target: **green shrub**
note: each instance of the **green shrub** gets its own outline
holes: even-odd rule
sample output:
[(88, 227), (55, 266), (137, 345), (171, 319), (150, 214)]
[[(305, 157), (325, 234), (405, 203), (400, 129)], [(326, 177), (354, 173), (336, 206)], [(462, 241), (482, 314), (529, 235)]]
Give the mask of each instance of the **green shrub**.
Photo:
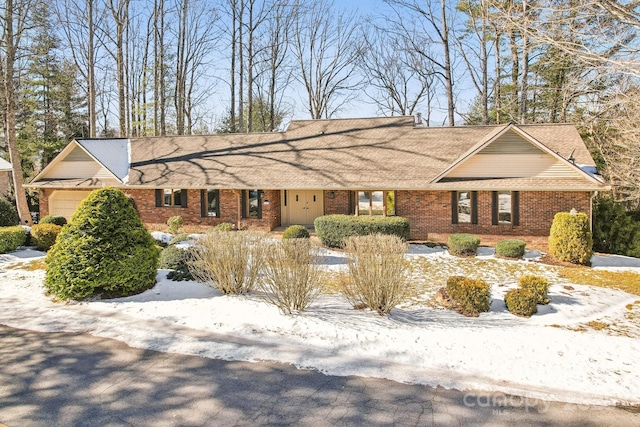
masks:
[(520, 278), (519, 283), (520, 288), (524, 289), (532, 293), (536, 296), (536, 304), (548, 304), (550, 301), (547, 295), (549, 287), (549, 282), (544, 278), (539, 276), (531, 275), (525, 275)]
[(166, 275), (168, 279), (176, 281), (192, 280), (192, 278), (187, 263), (189, 256), (189, 250), (182, 249), (172, 245), (169, 245), (161, 251), (159, 261), (159, 268), (174, 270)]
[(228, 232), (233, 231), (235, 230), (235, 226), (233, 223), (225, 222), (219, 224), (213, 228), (213, 231), (222, 232)]
[(159, 253), (151, 236), (142, 224), (139, 216), (133, 205), (121, 190), (109, 187), (91, 192), (81, 203), (69, 224), (62, 229), (55, 244), (48, 253), (46, 260), (47, 268), (44, 286), (53, 294), (62, 299), (81, 299), (96, 294), (103, 293), (107, 296), (121, 296), (135, 294), (152, 287), (155, 281)]
[(635, 257), (640, 257), (640, 220), (636, 219), (638, 213), (626, 212), (623, 204), (616, 202), (612, 197), (602, 196), (595, 199), (593, 206), (593, 234), (594, 250), (603, 253), (617, 254)]
[(491, 303), (490, 285), (482, 280), (471, 279), (459, 276), (452, 276), (447, 281), (446, 290), (450, 298), (454, 300), (458, 307), (458, 311), (465, 316), (477, 316), (481, 312), (485, 312), (489, 311)]
[(516, 239), (506, 239), (499, 241), (496, 245), (496, 255), (509, 258), (522, 258), (525, 252), (526, 242)]
[(448, 241), (448, 249), (450, 254), (455, 255), (462, 256), (466, 256), (475, 255), (478, 247), (480, 243), (480, 238), (476, 236), (468, 234), (462, 233), (457, 233), (449, 236)]
[(0, 197), (0, 227), (8, 227), (18, 225), (20, 221), (17, 210), (14, 204), (2, 197)]
[(167, 221), (167, 225), (169, 228), (170, 232), (174, 235), (178, 234), (180, 229), (183, 225), (183, 220), (181, 216), (177, 215), (178, 216), (173, 216), (168, 219)]
[(44, 224), (39, 224), (32, 226), (30, 231), (31, 239), (31, 243), (39, 250), (44, 251), (48, 251), (53, 245), (62, 228), (62, 226), (51, 223), (46, 223)]
[(520, 288), (509, 290), (505, 295), (505, 304), (508, 311), (516, 315), (527, 317), (529, 317), (537, 312), (537, 302), (536, 304), (537, 296), (528, 289)]
[(371, 309), (381, 315), (387, 314), (396, 306), (404, 301), (408, 295), (409, 268), (404, 256), (407, 250), (407, 245), (400, 237), (393, 235), (374, 234), (365, 236), (353, 236), (347, 239), (345, 247), (348, 257), (349, 278), (341, 284), (341, 290), (347, 299), (354, 307)]
[(20, 226), (14, 226), (10, 227), (0, 227), (0, 253), (6, 253), (14, 251), (20, 246), (25, 244), (26, 238), (26, 233), (24, 228)]
[(332, 247), (343, 247), (347, 238), (354, 236), (372, 235), (373, 234), (394, 235), (399, 237), (404, 240), (409, 239), (409, 221), (405, 218), (395, 216), (391, 217), (359, 216), (359, 217), (347, 215), (327, 215), (316, 218), (314, 224), (317, 236), (325, 246)]
[(292, 225), (285, 230), (282, 235), (282, 239), (308, 238), (311, 236), (308, 231), (304, 226), (300, 225)]
[(62, 227), (63, 226), (67, 224), (67, 219), (63, 216), (56, 214), (49, 214), (42, 218), (39, 222), (39, 224), (54, 224)]
[(593, 252), (592, 248), (593, 246), (592, 234), (590, 230), (589, 218), (585, 213), (565, 212), (560, 212), (555, 215), (550, 231), (549, 244), (549, 248), (550, 254), (558, 260), (578, 264), (589, 265)]

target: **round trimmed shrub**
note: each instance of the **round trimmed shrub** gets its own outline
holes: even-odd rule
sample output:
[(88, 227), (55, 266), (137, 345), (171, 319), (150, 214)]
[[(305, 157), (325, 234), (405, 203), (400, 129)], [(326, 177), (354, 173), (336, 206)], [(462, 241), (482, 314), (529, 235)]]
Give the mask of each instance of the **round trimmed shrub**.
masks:
[(537, 312), (537, 296), (528, 289), (520, 288), (509, 290), (505, 295), (505, 304), (508, 311), (518, 316), (529, 317)]
[(490, 285), (486, 282), (482, 280), (471, 279), (460, 276), (452, 276), (447, 281), (446, 290), (450, 298), (452, 298), (458, 306), (458, 311), (465, 316), (477, 316), (481, 312), (488, 312), (491, 304)]
[(406, 218), (394, 216), (390, 217), (360, 216), (342, 215), (325, 215), (315, 219), (314, 224), (317, 236), (321, 241), (323, 245), (330, 247), (343, 247), (347, 238), (354, 236), (360, 236), (376, 234), (391, 235), (395, 235), (404, 240), (408, 240), (409, 236), (409, 222)]
[(532, 293), (536, 296), (536, 303), (545, 305), (549, 303), (550, 301), (547, 295), (549, 287), (549, 282), (543, 277), (532, 275), (525, 275), (520, 278), (519, 283), (519, 287)]
[(0, 227), (6, 227), (18, 225), (20, 221), (17, 210), (13, 203), (12, 203), (5, 198), (0, 197)]
[(173, 216), (168, 219), (167, 222), (167, 226), (168, 226), (171, 233), (175, 235), (178, 234), (180, 229), (183, 225), (183, 220), (181, 216), (177, 215), (178, 216)]
[(516, 239), (507, 239), (499, 241), (496, 245), (496, 255), (509, 258), (522, 258), (525, 252), (526, 242)]
[(53, 246), (62, 228), (62, 226), (51, 223), (47, 223), (43, 224), (37, 224), (31, 227), (30, 233), (31, 237), (31, 242), (38, 250), (47, 251)]
[(121, 190), (110, 187), (92, 191), (81, 203), (69, 224), (62, 229), (55, 244), (50, 250), (46, 258), (47, 267), (45, 285), (49, 292), (62, 299), (82, 299), (102, 292), (106, 296), (122, 296), (136, 294), (154, 286), (159, 253), (152, 237), (143, 225), (137, 212), (129, 200)]
[(480, 243), (480, 238), (476, 236), (470, 234), (460, 233), (449, 235), (448, 242), (448, 250), (450, 254), (460, 256), (475, 256), (478, 247)]
[(589, 217), (584, 213), (577, 213), (574, 211), (570, 212), (561, 212), (556, 214), (551, 227), (549, 241), (549, 248), (550, 254), (558, 260), (578, 264), (589, 265), (593, 252), (593, 243), (592, 234), (590, 230)]
[(6, 253), (14, 251), (20, 246), (25, 244), (27, 235), (24, 228), (20, 226), (13, 226), (11, 227), (4, 227), (0, 228), (0, 253)]
[(300, 225), (293, 225), (284, 230), (282, 235), (282, 239), (308, 238), (310, 238), (310, 235), (308, 231), (304, 226)]
[(39, 224), (54, 224), (62, 227), (63, 226), (67, 224), (67, 219), (63, 216), (56, 214), (49, 214), (42, 218), (39, 222)]

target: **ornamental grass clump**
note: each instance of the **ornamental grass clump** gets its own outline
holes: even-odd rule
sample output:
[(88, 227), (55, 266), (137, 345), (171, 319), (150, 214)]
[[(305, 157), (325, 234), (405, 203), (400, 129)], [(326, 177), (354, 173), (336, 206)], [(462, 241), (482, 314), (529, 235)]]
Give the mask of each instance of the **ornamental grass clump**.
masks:
[(529, 317), (537, 312), (537, 295), (529, 289), (523, 288), (517, 288), (508, 291), (505, 295), (505, 303), (507, 310), (513, 314), (524, 317)]
[(30, 233), (31, 237), (31, 242), (38, 250), (47, 251), (54, 245), (57, 237), (62, 229), (62, 226), (51, 223), (37, 224), (31, 227)]
[(526, 242), (516, 239), (507, 239), (499, 241), (496, 245), (496, 255), (507, 258), (522, 258), (525, 252)]
[(480, 238), (476, 236), (468, 234), (462, 233), (457, 233), (449, 236), (448, 241), (448, 250), (450, 254), (458, 256), (476, 256), (476, 251), (480, 243)]
[(82, 201), (69, 224), (62, 228), (53, 247), (49, 251), (46, 259), (47, 269), (45, 279), (45, 286), (50, 293), (61, 299), (80, 299), (99, 294), (105, 297), (125, 296), (142, 292), (155, 284), (159, 252), (152, 237), (143, 225), (132, 203), (120, 189), (108, 187), (93, 191)]
[(167, 225), (171, 233), (171, 234), (176, 235), (178, 234), (183, 225), (183, 220), (181, 216), (178, 215), (170, 217), (167, 221)]
[(549, 251), (552, 256), (561, 261), (568, 262), (575, 264), (589, 265), (593, 252), (593, 240), (588, 215), (584, 213), (578, 213), (572, 210), (572, 212), (561, 212), (556, 214), (551, 227), (549, 241)]
[(261, 272), (267, 247), (267, 243), (265, 234), (248, 231), (230, 232), (211, 231), (199, 239), (191, 249), (189, 258), (187, 262), (190, 272), (195, 280), (204, 284), (218, 289), (224, 294), (246, 294), (251, 292), (254, 288)]
[(486, 281), (473, 279), (460, 276), (452, 276), (447, 280), (446, 289), (447, 294), (454, 301), (454, 307), (460, 313), (469, 317), (476, 317), (482, 312), (488, 312), (490, 308), (491, 302), (490, 286)]
[(291, 314), (296, 311), (302, 311), (323, 291), (322, 272), (317, 263), (318, 248), (314, 247), (308, 238), (294, 238), (270, 243), (266, 252), (263, 273), (258, 286), (261, 291), (260, 297), (277, 307), (283, 314)]
[(408, 295), (409, 265), (404, 256), (407, 250), (407, 245), (399, 236), (375, 234), (374, 235), (350, 237), (346, 241), (345, 249), (348, 257), (348, 265), (349, 275), (348, 279), (341, 283), (341, 291), (352, 305), (357, 308), (368, 308), (382, 315), (389, 313), (393, 308), (407, 299)]

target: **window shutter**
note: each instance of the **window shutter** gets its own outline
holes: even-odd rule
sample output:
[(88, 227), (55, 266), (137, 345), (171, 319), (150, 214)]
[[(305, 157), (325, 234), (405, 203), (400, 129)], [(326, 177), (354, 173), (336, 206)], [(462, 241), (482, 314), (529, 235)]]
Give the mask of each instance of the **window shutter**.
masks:
[(182, 189), (180, 190), (181, 194), (181, 206), (182, 208), (186, 208), (188, 206), (187, 201), (187, 191), (186, 189)]
[(515, 226), (519, 226), (519, 191), (514, 191), (513, 190), (511, 199), (512, 207), (512, 224)]
[(471, 223), (474, 224), (478, 224), (478, 198), (477, 191), (472, 191), (471, 194)]
[(452, 191), (451, 194), (451, 206), (452, 212), (451, 210), (452, 218), (452, 224), (458, 224), (458, 196), (457, 191)]
[(155, 201), (156, 207), (162, 207), (163, 205), (163, 190), (161, 189), (156, 189), (155, 192)]
[(499, 199), (498, 192), (493, 190), (492, 195), (492, 225), (498, 225), (499, 221)]
[(207, 217), (208, 215), (208, 208), (207, 210), (208, 204), (208, 197), (207, 190), (200, 190), (201, 208), (201, 217)]

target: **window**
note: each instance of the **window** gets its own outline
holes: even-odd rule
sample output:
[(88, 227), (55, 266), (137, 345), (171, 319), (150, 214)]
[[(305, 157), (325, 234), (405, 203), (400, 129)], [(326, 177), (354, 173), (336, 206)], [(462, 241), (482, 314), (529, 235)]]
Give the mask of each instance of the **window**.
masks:
[(242, 206), (243, 218), (254, 219), (262, 219), (262, 190), (242, 190)]
[(497, 225), (502, 224), (519, 225), (519, 192), (515, 191), (512, 192), (508, 191), (494, 191), (492, 194), (492, 224)]
[(201, 190), (201, 216), (204, 217), (216, 217), (216, 218), (220, 216), (220, 190), (208, 189), (210, 190)]
[(156, 189), (156, 207), (187, 207), (187, 190), (183, 189)]
[(395, 215), (395, 192), (391, 191), (359, 191), (357, 192), (353, 192), (353, 197), (356, 199), (355, 208), (351, 213), (358, 215), (389, 216)]
[(452, 224), (478, 224), (477, 215), (477, 192), (473, 191), (452, 191)]

